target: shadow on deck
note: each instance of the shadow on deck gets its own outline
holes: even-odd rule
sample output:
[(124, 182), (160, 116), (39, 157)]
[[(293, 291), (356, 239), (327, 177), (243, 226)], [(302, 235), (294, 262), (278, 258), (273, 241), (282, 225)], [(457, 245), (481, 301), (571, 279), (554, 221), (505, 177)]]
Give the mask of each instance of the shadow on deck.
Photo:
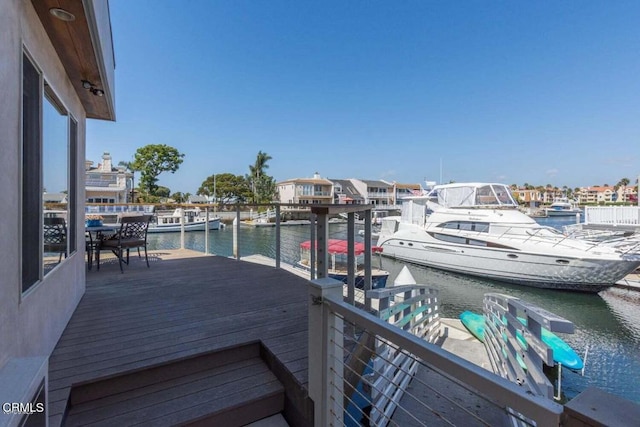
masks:
[[(291, 425), (309, 425), (313, 418), (313, 405), (307, 395), (308, 347), (307, 281), (284, 270), (185, 250), (150, 252), (150, 268), (132, 252), (131, 263), (121, 274), (116, 260), (102, 260), (100, 270), (87, 271), (87, 290), (50, 358), (49, 367), (49, 405), (51, 426), (91, 424), (118, 425), (146, 424), (155, 426), (198, 422), (206, 424), (216, 420), (227, 425), (241, 425), (269, 415), (265, 405), (279, 409)], [(240, 413), (253, 413), (257, 418), (251, 420), (240, 417)]]

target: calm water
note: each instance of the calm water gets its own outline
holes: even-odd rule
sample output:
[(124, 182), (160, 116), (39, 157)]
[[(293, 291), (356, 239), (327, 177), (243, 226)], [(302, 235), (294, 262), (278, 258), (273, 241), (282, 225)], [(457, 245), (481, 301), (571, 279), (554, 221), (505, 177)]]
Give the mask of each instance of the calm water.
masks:
[[(578, 353), (584, 355), (585, 349), (589, 349), (584, 377), (566, 370), (563, 376), (563, 391), (570, 399), (590, 385), (640, 403), (640, 293), (615, 289), (608, 290), (595, 295), (536, 289), (458, 275), (420, 266), (407, 265), (418, 283), (430, 285), (440, 291), (441, 312), (444, 317), (457, 317), (463, 310), (482, 311), (483, 295), (488, 292), (505, 293), (535, 304), (573, 322), (577, 331), (573, 334), (562, 336)], [(238, 241), (242, 255), (259, 254), (274, 257), (275, 229), (270, 227), (260, 228), (242, 227)], [(291, 226), (282, 228), (281, 242), (283, 262), (295, 263), (299, 255), (299, 243), (309, 239), (309, 226)], [(210, 253), (227, 256), (232, 256), (232, 228), (228, 227), (210, 234)], [(180, 247), (180, 233), (175, 233), (149, 234), (151, 249), (170, 249)], [(199, 232), (185, 233), (185, 248), (204, 251), (204, 234)], [(384, 258), (374, 257), (374, 263), (382, 262), (382, 266), (390, 272), (391, 282), (405, 264)], [(331, 238), (344, 238), (346, 234), (346, 224), (330, 224)], [(561, 219), (540, 219), (539, 222), (556, 227), (573, 223), (575, 218)]]

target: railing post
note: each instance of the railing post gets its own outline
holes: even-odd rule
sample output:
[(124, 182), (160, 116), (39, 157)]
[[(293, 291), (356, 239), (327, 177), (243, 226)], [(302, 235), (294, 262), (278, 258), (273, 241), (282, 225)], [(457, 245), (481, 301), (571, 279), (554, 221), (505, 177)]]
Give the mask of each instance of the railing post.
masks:
[(276, 232), (275, 241), (275, 267), (279, 269), (281, 260), (281, 240), (280, 217), (280, 206), (276, 204), (275, 209), (275, 234)]
[(233, 228), (233, 254), (236, 259), (240, 261), (240, 254), (238, 246), (238, 239), (240, 232), (240, 205), (236, 203), (236, 217), (234, 221)]
[(348, 243), (347, 266), (347, 302), (352, 305), (355, 305), (355, 276), (356, 272), (355, 241), (355, 213), (350, 211), (347, 215), (347, 235)]
[(317, 278), (323, 278), (328, 276), (329, 257), (328, 250), (328, 213), (324, 211), (316, 214), (317, 220)]
[(209, 253), (209, 209), (207, 206), (205, 209), (205, 225), (204, 246), (204, 253), (207, 254)]
[(317, 257), (316, 256), (316, 216), (312, 211), (310, 214), (310, 280), (316, 279), (317, 264), (316, 261)]
[(309, 287), (308, 345), (309, 377), (309, 395), (314, 403), (314, 426), (322, 426), (343, 425), (343, 411), (341, 406), (343, 401), (343, 365), (344, 356), (343, 347), (343, 320), (334, 314), (323, 302), (328, 297), (337, 300), (342, 300), (343, 283), (332, 278), (321, 278), (310, 282)]
[[(372, 289), (372, 209), (365, 210), (364, 239), (364, 246), (365, 250), (364, 257), (364, 284), (363, 289), (365, 294)], [(365, 298), (365, 310), (371, 310), (371, 299), (366, 297)]]
[(180, 211), (181, 213), (180, 223), (181, 227), (180, 241), (181, 249), (184, 250), (185, 248), (185, 226), (184, 219), (185, 221), (184, 215), (184, 211), (181, 207)]

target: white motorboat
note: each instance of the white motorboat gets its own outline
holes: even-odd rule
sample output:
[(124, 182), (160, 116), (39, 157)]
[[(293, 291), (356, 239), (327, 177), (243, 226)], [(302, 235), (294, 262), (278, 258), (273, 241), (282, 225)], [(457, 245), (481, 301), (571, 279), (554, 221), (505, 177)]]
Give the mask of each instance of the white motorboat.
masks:
[(612, 285), (640, 266), (640, 245), (631, 241), (594, 242), (571, 238), (552, 228), (541, 225), (519, 211), (508, 187), (502, 184), (488, 183), (459, 183), (436, 186), (427, 196), (411, 198), (403, 203), (402, 217), (384, 217), (377, 245), (383, 247), (383, 255), (418, 264), (455, 272), (535, 287), (590, 292), (598, 292)]
[[(170, 214), (163, 215), (159, 213), (156, 217), (156, 222), (149, 224), (148, 233), (176, 232), (180, 232), (182, 226), (181, 222), (184, 221), (184, 227), (185, 231), (204, 231), (207, 223), (206, 214), (200, 208), (188, 209), (177, 208)], [(218, 230), (221, 226), (220, 218), (210, 213), (208, 220), (208, 226), (209, 230)]]
[(581, 214), (582, 210), (578, 207), (577, 207), (576, 203), (571, 201), (565, 197), (559, 197), (561, 198), (556, 198), (550, 206), (544, 209), (545, 214), (549, 217), (554, 216), (574, 216), (577, 214)]

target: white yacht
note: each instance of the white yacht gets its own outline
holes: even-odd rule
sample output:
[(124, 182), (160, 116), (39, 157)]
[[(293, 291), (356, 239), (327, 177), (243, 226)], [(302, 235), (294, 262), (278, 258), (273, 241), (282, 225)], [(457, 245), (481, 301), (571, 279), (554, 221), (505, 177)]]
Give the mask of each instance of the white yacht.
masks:
[(383, 255), (418, 264), (450, 271), (535, 287), (590, 292), (598, 292), (612, 285), (640, 266), (640, 249), (637, 241), (592, 242), (569, 237), (552, 228), (541, 225), (519, 211), (507, 185), (492, 183), (458, 183), (435, 186), (427, 196), (411, 198), (403, 203), (402, 217), (384, 217), (377, 245), (383, 248)]
[(559, 197), (561, 198), (556, 198), (550, 206), (544, 209), (546, 216), (550, 217), (553, 216), (574, 216), (577, 214), (582, 213), (582, 211), (575, 202), (571, 201), (566, 197)]

